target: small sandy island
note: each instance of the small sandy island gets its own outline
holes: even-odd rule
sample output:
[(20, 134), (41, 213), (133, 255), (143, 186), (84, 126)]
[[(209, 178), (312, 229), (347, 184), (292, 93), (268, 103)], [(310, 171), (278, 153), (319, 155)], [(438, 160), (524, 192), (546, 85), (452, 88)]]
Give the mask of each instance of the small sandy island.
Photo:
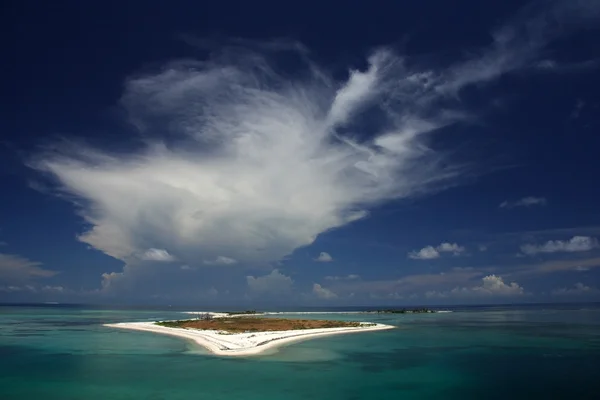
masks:
[(108, 324), (104, 325), (109, 327), (145, 331), (176, 336), (192, 340), (217, 355), (228, 356), (242, 356), (255, 355), (265, 351), (289, 343), (329, 335), (363, 332), (395, 328), (394, 326), (381, 324), (361, 322), (288, 319), (282, 318), (264, 318), (253, 316), (242, 317), (229, 315), (216, 315), (200, 319), (177, 321), (139, 322)]

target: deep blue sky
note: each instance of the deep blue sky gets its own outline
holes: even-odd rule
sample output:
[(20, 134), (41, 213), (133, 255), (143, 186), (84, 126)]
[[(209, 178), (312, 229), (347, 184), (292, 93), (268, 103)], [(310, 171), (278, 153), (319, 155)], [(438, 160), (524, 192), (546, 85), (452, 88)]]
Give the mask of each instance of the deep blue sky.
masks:
[(482, 303), (544, 301), (587, 301), (600, 299), (600, 189), (600, 95), (600, 2), (584, 0), (569, 2), (480, 1), (362, 2), (250, 2), (128, 1), (8, 1), (3, 7), (5, 77), (2, 88), (0, 167), (0, 301), (57, 301), (225, 305), (298, 304), (317, 305)]

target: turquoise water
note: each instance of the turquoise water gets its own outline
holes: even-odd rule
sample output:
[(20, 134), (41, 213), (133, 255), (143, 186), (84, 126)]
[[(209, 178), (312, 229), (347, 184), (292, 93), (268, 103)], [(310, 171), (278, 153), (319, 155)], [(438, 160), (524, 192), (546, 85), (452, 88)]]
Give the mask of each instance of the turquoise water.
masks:
[[(105, 328), (102, 323), (182, 318), (179, 312), (155, 310), (111, 310), (56, 307), (0, 307), (0, 399), (153, 399), (329, 399), (466, 399), (541, 399), (595, 399), (600, 391), (600, 307), (578, 306), (565, 309), (546, 306), (519, 308), (484, 308), (459, 310), (453, 313), (413, 315), (338, 315), (339, 319), (372, 321), (396, 325), (395, 330), (326, 337), (302, 342), (280, 348), (274, 353), (252, 358), (221, 358), (212, 356), (194, 344), (177, 338), (148, 333)], [(333, 318), (329, 315), (314, 315), (310, 318)]]

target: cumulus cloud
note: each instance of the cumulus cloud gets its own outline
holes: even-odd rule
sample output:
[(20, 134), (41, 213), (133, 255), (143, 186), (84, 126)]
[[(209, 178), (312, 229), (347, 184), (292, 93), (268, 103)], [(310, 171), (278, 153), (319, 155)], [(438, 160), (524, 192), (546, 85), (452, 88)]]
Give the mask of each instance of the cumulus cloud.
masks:
[(331, 255), (329, 253), (325, 252), (321, 252), (317, 258), (316, 257), (315, 261), (322, 262), (329, 262), (333, 261), (333, 259)]
[(543, 206), (547, 204), (547, 199), (542, 197), (536, 197), (530, 196), (514, 201), (505, 201), (500, 204), (498, 208), (504, 208), (509, 209), (517, 207), (529, 207), (538, 205), (539, 206)]
[[(128, 78), (121, 103), (142, 138), (140, 147), (116, 150), (94, 148), (76, 141), (57, 144), (36, 156), (29, 165), (53, 177), (66, 198), (73, 200), (89, 227), (78, 239), (111, 256), (132, 265), (139, 261), (136, 256), (150, 249), (168, 249), (168, 254), (188, 266), (225, 257), (244, 265), (264, 265), (282, 258), (298, 248), (312, 243), (319, 234), (365, 217), (368, 209), (390, 200), (418, 196), (440, 190), (459, 183), (468, 170), (463, 162), (454, 163), (448, 152), (434, 145), (435, 135), (451, 125), (469, 120), (459, 93), (470, 85), (474, 90), (506, 73), (529, 66), (547, 42), (556, 36), (546, 17), (522, 16), (495, 32), (489, 47), (471, 53), (471, 57), (436, 67), (424, 67), (388, 48), (380, 47), (367, 55), (365, 68), (349, 68), (346, 79), (333, 78), (339, 74), (309, 58), (310, 51), (297, 44), (271, 42), (268, 46), (243, 41), (212, 48), (210, 57), (201, 61), (181, 60), (164, 65), (160, 70)], [(564, 5), (559, 1), (551, 13), (558, 19), (578, 23), (564, 24), (562, 32), (591, 19), (593, 7)], [(114, 282), (120, 275), (106, 275), (105, 279)], [(294, 66), (282, 71), (281, 65)]]
[(326, 276), (325, 279), (328, 280), (332, 281), (351, 280), (355, 280), (360, 279), (360, 276), (356, 274), (348, 274), (350, 275), (342, 276)]
[[(416, 77), (391, 50), (381, 49), (372, 53), (365, 71), (351, 70), (347, 81), (335, 81), (326, 69), (320, 69), (313, 63), (293, 76), (276, 68), (270, 54), (226, 48), (206, 62), (173, 62), (160, 72), (129, 79), (122, 102), (136, 126), (143, 132), (146, 146), (132, 152), (115, 154), (79, 144), (59, 145), (38, 157), (31, 165), (58, 178), (62, 190), (74, 196), (91, 228), (78, 239), (114, 257), (128, 262), (142, 248), (168, 249), (174, 257), (187, 263), (199, 258), (209, 260), (223, 254), (245, 263), (265, 263), (280, 259), (297, 248), (312, 243), (318, 234), (367, 216), (366, 208), (388, 200), (424, 194), (455, 184), (463, 169), (448, 163), (444, 152), (434, 151), (428, 144), (433, 132), (461, 120), (463, 115), (452, 111), (461, 104), (442, 95)], [(379, 116), (367, 129), (360, 118), (367, 113)], [(426, 104), (417, 106), (420, 97), (427, 98)]]
[(454, 255), (459, 255), (459, 254), (464, 252), (465, 248), (455, 243), (441, 243), (436, 249), (440, 252), (448, 252), (453, 254)]
[(312, 291), (315, 296), (321, 299), (333, 299), (339, 297), (335, 293), (328, 289), (321, 286), (320, 284), (314, 283), (313, 285), (313, 289)]
[(565, 241), (557, 240), (551, 240), (541, 245), (528, 244), (521, 246), (521, 251), (527, 255), (535, 255), (541, 253), (572, 252), (580, 252), (593, 250), (599, 247), (599, 243), (597, 239), (589, 236), (575, 236), (570, 239)]
[(146, 261), (169, 262), (177, 260), (164, 249), (159, 249), (151, 248), (142, 254), (140, 258)]
[(579, 282), (573, 285), (575, 286), (568, 288), (560, 288), (553, 291), (552, 290), (552, 294), (556, 296), (572, 296), (591, 295), (595, 295), (600, 294), (600, 290), (596, 288), (591, 287)]
[(413, 251), (408, 254), (408, 257), (412, 259), (424, 260), (429, 259), (435, 259), (440, 257), (439, 251), (435, 248), (432, 246), (427, 246), (417, 251)]
[(293, 281), (290, 277), (282, 274), (275, 268), (270, 274), (258, 277), (250, 276), (246, 276), (248, 289), (250, 290), (251, 294), (258, 295), (279, 295), (291, 292)]
[(428, 298), (440, 298), (463, 297), (481, 297), (504, 296), (518, 296), (526, 294), (524, 290), (517, 282), (505, 283), (502, 277), (492, 274), (482, 278), (481, 285), (479, 285), (468, 287), (456, 287), (449, 291), (427, 291), (424, 295)]
[(479, 294), (486, 295), (520, 295), (524, 294), (524, 289), (520, 285), (515, 282), (512, 282), (508, 284), (504, 282), (502, 277), (495, 275), (489, 275), (482, 278), (482, 285), (474, 287), (466, 290)]
[(435, 259), (440, 257), (442, 255), (439, 253), (451, 253), (456, 256), (459, 255), (465, 251), (465, 247), (460, 246), (456, 243), (451, 243), (445, 242), (435, 247), (431, 246), (427, 246), (417, 251), (413, 251), (408, 253), (408, 257), (412, 259), (422, 260)]
[(42, 263), (30, 260), (26, 258), (16, 255), (0, 253), (0, 284), (14, 284), (16, 285), (26, 283), (33, 279), (44, 278), (48, 278), (58, 274), (58, 272), (45, 269), (41, 267)]

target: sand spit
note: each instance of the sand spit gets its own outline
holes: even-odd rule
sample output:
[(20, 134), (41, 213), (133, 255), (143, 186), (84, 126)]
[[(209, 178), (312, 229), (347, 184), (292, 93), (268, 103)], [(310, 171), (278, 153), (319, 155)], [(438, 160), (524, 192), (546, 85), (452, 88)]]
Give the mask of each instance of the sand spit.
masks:
[(365, 325), (357, 327), (350, 327), (296, 330), (274, 331), (231, 334), (213, 330), (203, 330), (167, 327), (157, 325), (153, 322), (131, 322), (127, 323), (104, 324), (104, 326), (115, 328), (145, 331), (175, 336), (192, 340), (217, 355), (228, 356), (242, 356), (255, 355), (276, 347), (293, 342), (319, 337), (331, 335), (364, 332), (389, 329), (395, 328), (391, 325), (364, 323)]

